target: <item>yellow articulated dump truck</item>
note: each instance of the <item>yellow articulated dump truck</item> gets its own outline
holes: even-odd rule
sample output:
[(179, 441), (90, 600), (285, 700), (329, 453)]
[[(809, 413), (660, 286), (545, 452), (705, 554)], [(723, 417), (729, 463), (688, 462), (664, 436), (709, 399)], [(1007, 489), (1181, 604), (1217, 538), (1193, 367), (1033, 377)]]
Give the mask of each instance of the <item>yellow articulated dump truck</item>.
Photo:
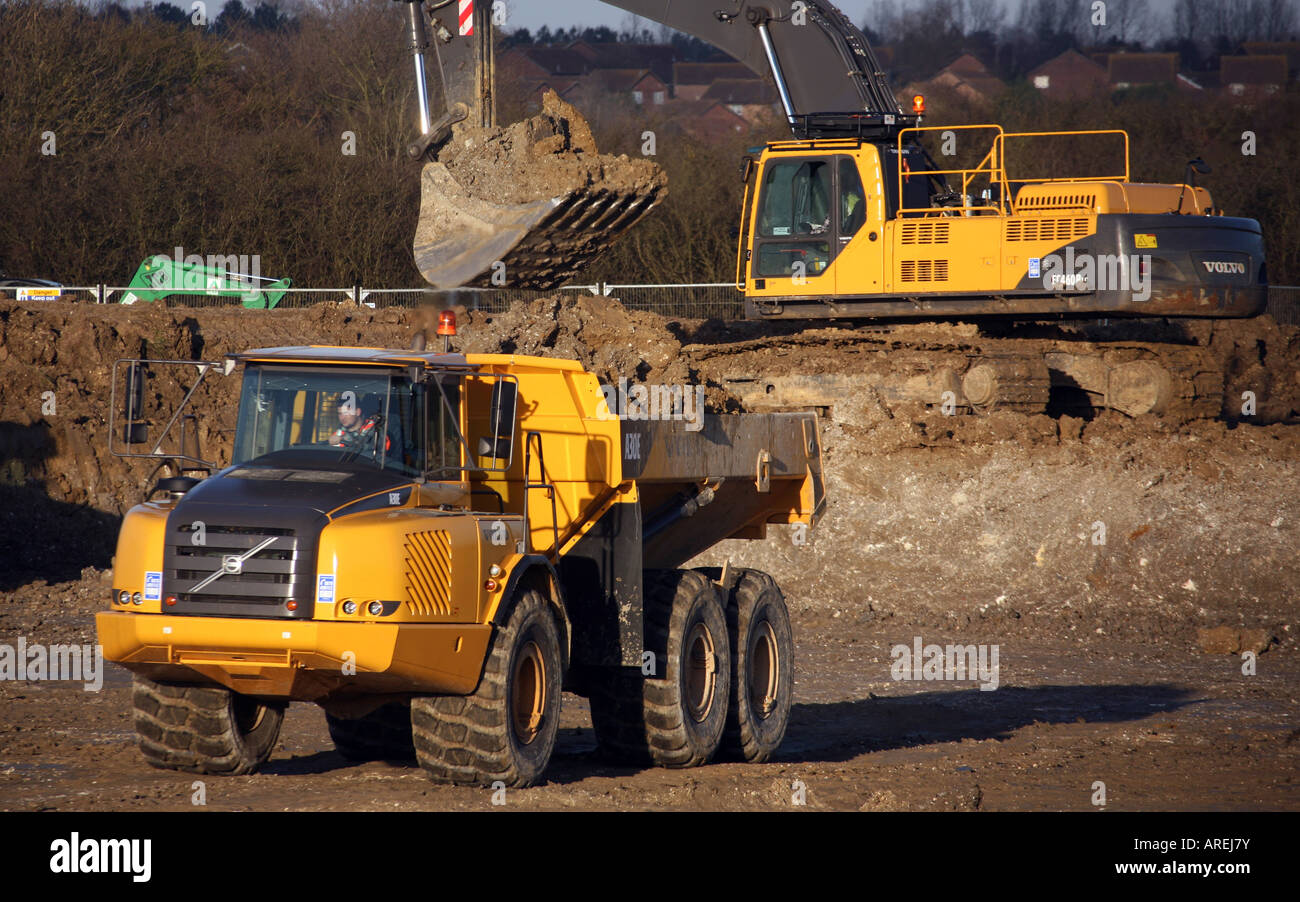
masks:
[[(596, 376), (569, 360), (364, 348), (284, 347), (248, 351), (209, 368), (243, 373), (231, 465), (204, 478), (166, 478), (125, 517), (116, 549), (111, 609), (96, 616), (104, 656), (134, 672), (134, 718), (142, 754), (154, 766), (212, 774), (248, 774), (269, 760), (289, 701), (321, 704), (337, 749), (350, 760), (415, 758), (436, 781), (526, 786), (542, 778), (556, 741), (562, 689), (588, 697), (598, 744), (623, 760), (674, 767), (703, 765), (721, 748), (748, 761), (766, 760), (784, 738), (792, 692), (792, 632), (781, 591), (770, 576), (751, 569), (690, 570), (681, 565), (724, 538), (763, 539), (768, 524), (813, 524), (825, 506), (817, 422), (812, 414), (712, 415), (686, 420), (669, 394), (657, 420), (614, 416)], [(126, 443), (142, 442), (138, 386), (151, 361), (127, 360)], [(194, 463), (195, 457), (158, 450), (143, 455)]]

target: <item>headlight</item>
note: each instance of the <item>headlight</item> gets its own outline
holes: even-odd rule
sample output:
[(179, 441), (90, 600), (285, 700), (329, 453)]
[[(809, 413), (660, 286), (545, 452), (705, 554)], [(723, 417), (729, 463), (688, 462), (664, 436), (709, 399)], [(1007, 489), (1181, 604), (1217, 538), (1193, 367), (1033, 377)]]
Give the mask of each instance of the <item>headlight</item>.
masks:
[(369, 614), (373, 616), (379, 616), (383, 611), (383, 606), (381, 602), (377, 601), (373, 601), (369, 603), (367, 610)]
[(123, 590), (118, 593), (117, 599), (117, 603), (124, 606), (130, 604), (130, 593), (125, 590)]
[(343, 612), (348, 615), (351, 615), (355, 613), (357, 609), (357, 605), (355, 601), (349, 600), (343, 603), (342, 608)]
[(137, 592), (132, 595), (132, 601), (134, 605), (141, 605), (143, 601), (143, 598), (140, 592)]

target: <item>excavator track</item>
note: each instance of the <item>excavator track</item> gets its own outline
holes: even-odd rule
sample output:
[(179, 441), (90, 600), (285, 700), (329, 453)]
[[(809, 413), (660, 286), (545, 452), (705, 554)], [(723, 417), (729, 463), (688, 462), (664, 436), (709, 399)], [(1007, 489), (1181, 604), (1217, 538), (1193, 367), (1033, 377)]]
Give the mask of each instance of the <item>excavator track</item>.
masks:
[(704, 377), (717, 382), (747, 409), (824, 408), (833, 415), (836, 404), (852, 401), (869, 389), (888, 406), (919, 403), (951, 413), (981, 414), (1003, 409), (1022, 413), (1067, 413), (1089, 415), (1101, 410), (1115, 410), (1132, 417), (1155, 416), (1176, 424), (1219, 416), (1224, 409), (1225, 365), (1208, 347), (1170, 342), (1099, 342), (1052, 338), (1013, 338), (990, 336), (970, 324), (904, 325), (847, 330), (826, 329), (726, 344), (690, 345), (684, 349)]

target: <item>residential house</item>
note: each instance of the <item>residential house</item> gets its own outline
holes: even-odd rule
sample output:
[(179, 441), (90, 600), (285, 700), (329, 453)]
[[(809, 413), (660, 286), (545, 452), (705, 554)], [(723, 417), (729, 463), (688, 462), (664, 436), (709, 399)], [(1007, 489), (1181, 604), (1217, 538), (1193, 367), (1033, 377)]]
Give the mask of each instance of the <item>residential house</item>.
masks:
[(716, 143), (735, 136), (749, 133), (754, 128), (753, 124), (721, 102), (708, 100), (688, 100), (679, 98), (671, 101), (664, 109), (665, 114), (671, 117), (670, 127), (700, 140)]
[(1106, 68), (1075, 50), (1071, 49), (1037, 67), (1029, 73), (1030, 84), (1048, 98), (1054, 100), (1070, 100), (1108, 94), (1110, 87)]
[(565, 48), (548, 46), (518, 46), (500, 54), (497, 59), (498, 78), (513, 89), (530, 96), (538, 96), (550, 89), (563, 96), (576, 86), (580, 79), (591, 71), (590, 62), (584, 57)]
[(1111, 53), (1106, 58), (1108, 80), (1113, 90), (1124, 90), (1143, 87), (1166, 87), (1186, 92), (1199, 92), (1203, 90), (1202, 85), (1179, 72), (1179, 55), (1175, 53)]
[(563, 98), (571, 101), (575, 98), (596, 99), (601, 95), (623, 99), (639, 106), (663, 106), (669, 100), (669, 87), (651, 71), (644, 69), (595, 69), (589, 74), (578, 80), (574, 87), (562, 93)]
[(721, 78), (714, 81), (702, 96), (701, 100), (722, 103), (733, 113), (755, 126), (760, 126), (780, 118), (779, 97), (774, 87), (759, 78)]
[(627, 69), (650, 70), (665, 86), (673, 82), (673, 68), (677, 58), (677, 50), (671, 45), (574, 41), (565, 49), (586, 58), (591, 69)]
[(1294, 81), (1300, 78), (1300, 42), (1291, 41), (1289, 42), (1247, 42), (1243, 44), (1243, 49), (1247, 55), (1260, 55), (1264, 56), (1281, 55), (1286, 56), (1289, 80)]
[(1220, 56), (1219, 82), (1223, 92), (1234, 97), (1256, 97), (1276, 94), (1283, 91), (1288, 80), (1288, 61), (1285, 55)]
[(918, 93), (924, 95), (936, 92), (951, 93), (976, 106), (986, 106), (1006, 89), (1006, 85), (994, 75), (972, 54), (964, 53), (927, 80), (909, 85), (903, 93), (905, 100), (903, 104), (905, 108), (910, 108), (912, 96)]
[(756, 76), (747, 66), (738, 62), (678, 62), (673, 65), (673, 90), (675, 98), (692, 101), (701, 99), (714, 82), (720, 79), (752, 79)]

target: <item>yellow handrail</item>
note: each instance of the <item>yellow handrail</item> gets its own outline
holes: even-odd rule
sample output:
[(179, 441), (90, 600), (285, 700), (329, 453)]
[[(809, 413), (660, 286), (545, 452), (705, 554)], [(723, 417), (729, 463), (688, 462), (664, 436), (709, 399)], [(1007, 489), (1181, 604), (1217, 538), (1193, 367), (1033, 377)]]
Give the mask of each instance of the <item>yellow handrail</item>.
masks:
[[(1015, 211), (1010, 199), (1009, 182), (1046, 184), (1064, 182), (1118, 182), (1127, 199), (1127, 193), (1122, 186), (1130, 181), (1131, 166), (1129, 134), (1121, 129), (1005, 133), (1000, 126), (992, 124), (915, 127), (901, 130), (898, 135), (899, 164), (897, 173), (899, 214), (920, 212), (933, 213), (933, 208), (911, 208), (903, 206), (903, 184), (906, 174), (961, 176), (961, 196), (968, 197), (968, 190), (977, 177), (988, 176), (991, 185), (995, 184), (1001, 187), (997, 205), (965, 206), (961, 208), (964, 212), (992, 210), (1002, 214)], [(1053, 137), (1084, 137), (1102, 135), (1121, 135), (1124, 143), (1124, 171), (1122, 175), (1113, 174), (1054, 178), (1008, 178), (1007, 154), (1007, 140), (1014, 138)], [(916, 173), (905, 173), (902, 165), (905, 136), (925, 132), (952, 132), (976, 129), (992, 130), (996, 133), (990, 150), (975, 168), (926, 170)]]
[(1001, 144), (1001, 153), (1005, 172), (1007, 156), (1005, 141), (1009, 138), (1053, 137), (1076, 137), (1102, 135), (1121, 135), (1124, 141), (1124, 172), (1122, 176), (1118, 175), (1083, 176), (1059, 178), (1018, 178), (1013, 181), (1022, 182), (1051, 183), (1077, 181), (1115, 181), (1128, 182), (1130, 178), (1130, 141), (1127, 131), (1118, 129), (1102, 130), (1058, 131), (1042, 132), (1002, 133), (998, 139)]
[(903, 206), (903, 189), (904, 173), (902, 164), (903, 156), (904, 136), (911, 133), (934, 132), (953, 132), (967, 130), (993, 130), (996, 134), (991, 149), (974, 169), (928, 170), (907, 175), (960, 175), (962, 182), (962, 197), (966, 196), (969, 185), (983, 173), (987, 173), (991, 184), (1000, 182), (1004, 187), (997, 205), (963, 206), (962, 211), (993, 210), (1000, 214), (1005, 212), (1005, 172), (1003, 167), (998, 165), (999, 150), (1003, 133), (1001, 126), (994, 124), (974, 124), (966, 125), (915, 127), (901, 130), (898, 135), (899, 164), (897, 168), (899, 214), (906, 212), (932, 212), (932, 208), (910, 208)]

